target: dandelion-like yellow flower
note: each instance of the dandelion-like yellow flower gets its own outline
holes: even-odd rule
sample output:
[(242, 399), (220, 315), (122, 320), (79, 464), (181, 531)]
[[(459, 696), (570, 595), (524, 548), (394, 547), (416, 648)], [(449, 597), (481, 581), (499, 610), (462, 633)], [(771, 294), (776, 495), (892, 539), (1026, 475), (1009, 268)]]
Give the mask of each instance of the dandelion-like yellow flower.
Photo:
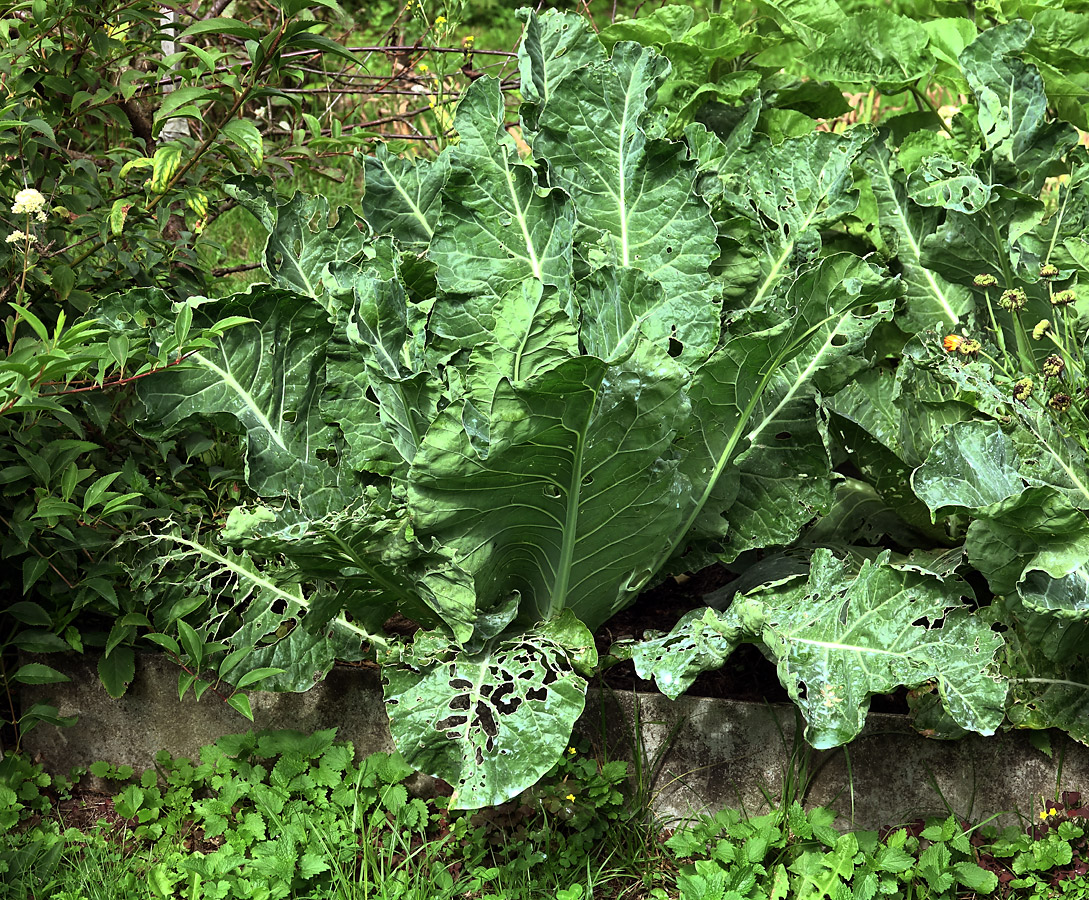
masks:
[[(11, 209), (13, 214), (37, 214), (42, 213), (47, 199), (38, 191), (32, 188), (28, 188), (17, 192)], [(40, 221), (43, 216), (39, 216)]]

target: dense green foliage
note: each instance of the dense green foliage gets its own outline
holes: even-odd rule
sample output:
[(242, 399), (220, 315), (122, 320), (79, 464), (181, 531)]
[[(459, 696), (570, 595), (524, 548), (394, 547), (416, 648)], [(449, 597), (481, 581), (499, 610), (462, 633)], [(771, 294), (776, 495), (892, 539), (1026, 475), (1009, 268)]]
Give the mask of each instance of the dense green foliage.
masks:
[[(537, 786), (503, 806), (477, 813), (450, 814), (444, 797), (428, 801), (412, 794), (409, 768), (397, 755), (373, 754), (356, 762), (351, 744), (334, 742), (332, 731), (308, 735), (284, 731), (229, 736), (201, 749), (198, 760), (158, 755), (153, 766), (138, 776), (130, 768), (94, 763), (89, 772), (51, 779), (20, 756), (8, 756), (0, 767), (0, 899), (17, 900), (264, 898), (411, 900), (477, 897), (486, 900), (625, 898), (632, 900), (820, 900), (888, 898), (1026, 898), (1038, 896), (1083, 897), (1087, 865), (1086, 810), (1074, 792), (1048, 804), (1032, 827), (971, 825), (953, 816), (909, 823), (874, 832), (837, 832), (833, 811), (791, 803), (752, 819), (730, 809), (667, 832), (646, 824), (622, 799), (627, 764), (598, 761), (571, 746)], [(105, 799), (80, 785), (91, 774), (108, 787)]]
[[(673, 697), (747, 641), (773, 660), (815, 747), (839, 746), (861, 731), (871, 695), (909, 686), (919, 729), (942, 738), (1012, 726), (1061, 729), (1089, 742), (1089, 494), (1085, 282), (1089, 269), (1089, 161), (1076, 128), (1085, 127), (1087, 11), (1071, 3), (1018, 3), (849, 10), (829, 1), (760, 0), (702, 16), (676, 5), (596, 31), (576, 14), (522, 12), (518, 129), (511, 129), (502, 81), (474, 73), (452, 116), (436, 106), (442, 153), (414, 158), (381, 145), (360, 159), (365, 182), (358, 210), (301, 194), (285, 198), (268, 178), (240, 173), (216, 183), (265, 230), (264, 284), (213, 300), (176, 278), (97, 299), (90, 318), (65, 331), (55, 296), (27, 294), (28, 272), (39, 273), (37, 190), (12, 196), (21, 227), (7, 247), (23, 272), (9, 328), (9, 494), (15, 507), (9, 556), (20, 557), (27, 600), (13, 609), (22, 649), (80, 648), (79, 608), (104, 612), (102, 679), (115, 695), (125, 689), (138, 636), (182, 663), (181, 691), (214, 689), (247, 714), (246, 687), (305, 691), (338, 660), (374, 656), (382, 665), (392, 732), (408, 765), (448, 779), (462, 808), (500, 803), (535, 783), (565, 747), (598, 659), (592, 632), (658, 578), (718, 561), (739, 575), (729, 604), (688, 614), (672, 632), (612, 648)], [(259, 165), (251, 130), (234, 117), (258, 86), (254, 74), (289, 45), (343, 55), (295, 5), (266, 36), (235, 20), (215, 27), (252, 42), (217, 143), (170, 144), (121, 164), (116, 177), (150, 166), (144, 214), (195, 197), (183, 180), (214, 146), (240, 146)], [(38, 364), (57, 366), (65, 393), (79, 376), (114, 385), (91, 400), (57, 400)], [(77, 550), (101, 552), (78, 564), (80, 597), (56, 593)], [(383, 628), (398, 613), (423, 626), (411, 643)], [(37, 662), (16, 677), (46, 682), (57, 675)], [(125, 219), (111, 207), (110, 228), (121, 237)]]

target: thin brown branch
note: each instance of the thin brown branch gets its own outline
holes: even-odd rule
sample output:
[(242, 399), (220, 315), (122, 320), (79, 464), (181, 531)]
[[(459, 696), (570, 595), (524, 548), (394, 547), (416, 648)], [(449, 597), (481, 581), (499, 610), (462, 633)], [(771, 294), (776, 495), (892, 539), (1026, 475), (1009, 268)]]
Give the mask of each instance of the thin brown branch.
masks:
[(230, 267), (223, 267), (211, 269), (211, 277), (222, 277), (261, 268), (261, 263), (254, 263), (250, 264), (246, 264)]

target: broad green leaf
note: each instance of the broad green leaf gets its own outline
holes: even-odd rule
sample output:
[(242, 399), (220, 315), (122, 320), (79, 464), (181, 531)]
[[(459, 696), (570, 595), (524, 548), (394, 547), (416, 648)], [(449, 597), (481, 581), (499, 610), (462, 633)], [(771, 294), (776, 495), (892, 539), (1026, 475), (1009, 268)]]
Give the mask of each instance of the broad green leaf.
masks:
[(977, 29), (974, 23), (966, 18), (950, 17), (927, 20), (921, 23), (929, 37), (928, 49), (931, 55), (959, 71), (959, 55), (977, 37)]
[(1007, 683), (998, 674), (995, 658), (1003, 639), (961, 605), (958, 589), (935, 578), (890, 566), (887, 551), (874, 562), (865, 561), (857, 572), (823, 548), (813, 554), (808, 582), (794, 581), (752, 592), (733, 604), (725, 621), (757, 636), (777, 665), (781, 681), (806, 718), (806, 736), (812, 746), (822, 749), (845, 744), (861, 732), (870, 695), (936, 681), (943, 703), (957, 723), (969, 730), (991, 735), (1003, 721)]
[(992, 28), (982, 33), (960, 55), (961, 66), (978, 102), (978, 122), (987, 147), (1012, 162), (1032, 144), (1044, 123), (1047, 101), (1042, 80), (1036, 68), (1021, 61), (1016, 55), (1023, 51), (1032, 35), (1032, 25), (1021, 20)]
[(554, 367), (563, 361), (578, 355), (578, 337), (574, 324), (562, 304), (558, 292), (530, 279), (517, 287), (495, 304), (491, 318), (493, 325), (488, 340), (480, 344), (472, 351), (466, 373), (470, 397), (485, 415), (490, 415), (494, 393), (502, 379), (516, 385), (530, 380), (538, 373)]
[(923, 240), (937, 228), (940, 218), (938, 210), (923, 209), (910, 201), (901, 176), (895, 171), (890, 152), (885, 143), (876, 143), (862, 159), (861, 164), (868, 175), (878, 206), (878, 224), (894, 234), (901, 279), (904, 286), (904, 310), (897, 320), (901, 328), (913, 332), (939, 324), (956, 326), (973, 307), (972, 295), (967, 288), (949, 281), (926, 267), (922, 260)]
[(773, 144), (763, 141), (753, 146), (748, 154), (738, 157), (731, 181), (740, 195), (740, 209), (755, 222), (770, 222), (756, 238), (762, 245), (762, 280), (747, 305), (757, 308), (771, 295), (780, 290), (800, 264), (818, 257), (821, 245), (820, 229), (832, 226), (856, 208), (859, 196), (853, 189), (852, 166), (873, 139), (873, 131), (860, 126), (846, 135), (819, 132)]
[(990, 200), (991, 186), (984, 184), (971, 168), (960, 162), (941, 156), (932, 156), (912, 172), (907, 181), (908, 194), (913, 202), (921, 206), (946, 208), (969, 214), (980, 212)]
[(1009, 270), (1014, 276), (1030, 283), (1038, 280), (1038, 271), (1041, 260), (1030, 244), (1021, 239), (1037, 226), (1044, 216), (1044, 207), (1038, 200), (1005, 188), (993, 188), (991, 202), (981, 211), (973, 215), (951, 210), (936, 232), (925, 237), (922, 243), (921, 263), (950, 281), (965, 285), (971, 284), (975, 276), (982, 273), (1000, 274)]
[(470, 809), (496, 805), (534, 784), (555, 762), (569, 742), (571, 731), (585, 704), (586, 679), (578, 671), (596, 663), (592, 635), (569, 611), (525, 634), (473, 655), (460, 654), (440, 634), (421, 632), (411, 647), (405, 648), (384, 664), (384, 692), (394, 740), (408, 765), (446, 779), (454, 786), (453, 809)]
[(515, 14), (525, 22), (525, 30), (519, 52), (519, 72), (521, 80), (521, 93), (526, 105), (523, 109), (523, 124), (527, 129), (527, 135), (532, 138), (540, 110), (562, 86), (564, 81), (576, 70), (589, 64), (603, 62), (606, 58), (605, 48), (581, 16), (550, 9), (540, 14), (522, 8)]
[(459, 104), (454, 123), (460, 140), (451, 158), (450, 188), (442, 204), (441, 226), (432, 241), (429, 256), (436, 263), (439, 287), (449, 293), (469, 295), (463, 303), (437, 306), (430, 323), (436, 332), (459, 340), (468, 347), (482, 339), (481, 321), (494, 303), (529, 278), (548, 286), (564, 286), (570, 281), (574, 210), (562, 190), (540, 187), (535, 169), (520, 160), (512, 138), (506, 134), (503, 97), (497, 80), (482, 78), (472, 83)]
[(694, 610), (684, 615), (668, 634), (660, 634), (624, 647), (615, 644), (611, 652), (630, 656), (640, 677), (646, 679), (653, 678), (659, 690), (671, 699), (676, 699), (688, 689), (700, 673), (720, 668), (741, 641), (742, 629), (721, 613), (707, 608)]
[[(375, 634), (389, 616), (398, 611), (430, 627), (440, 624), (444, 612), (457, 623), (466, 624), (465, 637), (471, 634), (475, 610), (472, 606), (453, 615), (434, 600), (433, 589), (422, 589), (417, 580), (433, 570), (444, 570), (447, 583), (467, 582), (447, 554), (427, 553), (407, 536), (405, 510), (375, 488), (361, 490), (359, 499), (348, 509), (312, 519), (289, 508), (239, 507), (231, 511), (223, 531), (223, 539), (230, 545), (249, 549), (268, 558), (282, 555), (315, 578), (336, 583), (338, 590), (319, 596), (316, 619), (324, 622), (346, 610), (359, 626)], [(202, 557), (242, 583), (252, 580), (252, 562), (229, 555), (211, 556), (202, 547)], [(303, 598), (296, 590), (285, 593), (270, 579), (254, 583), (284, 604), (297, 606)], [(316, 632), (319, 625), (311, 621), (309, 630)]]
[(127, 646), (115, 647), (110, 654), (101, 656), (98, 662), (98, 671), (100, 679), (108, 694), (116, 699), (124, 695), (135, 676), (135, 656), (133, 648)]
[[(727, 338), (722, 349), (696, 372), (690, 394), (693, 405), (693, 425), (682, 444), (686, 451), (682, 470), (704, 495), (704, 508), (693, 523), (697, 532), (724, 546), (722, 558), (730, 559), (747, 549), (791, 542), (805, 523), (831, 502), (830, 467), (823, 435), (815, 414), (814, 388), (838, 389), (857, 363), (855, 359), (877, 322), (891, 317), (895, 287), (859, 258), (839, 253), (810, 268), (793, 283), (780, 308), (768, 316), (779, 324), (748, 335), (745, 319), (734, 324), (738, 336)], [(720, 475), (740, 450), (736, 470)]]
[[(367, 640), (380, 640), (359, 624), (363, 617), (349, 623), (340, 613), (348, 598), (322, 607), (319, 598), (309, 595), (288, 574), (268, 563), (259, 567), (246, 551), (222, 550), (166, 532), (156, 536), (166, 556), (188, 566), (190, 591), (195, 585), (210, 584), (218, 594), (229, 595), (234, 616), (218, 622), (212, 621), (205, 641), (182, 620), (177, 623), (183, 648), (196, 659), (205, 656), (206, 641), (221, 641), (236, 655), (227, 680), (236, 685), (250, 672), (272, 668), (283, 670), (262, 680), (261, 690), (304, 692), (322, 680), (335, 661), (361, 659), (360, 645)], [(237, 517), (230, 527), (236, 534), (244, 527)], [(279, 551), (287, 541), (277, 543), (273, 540), (265, 546)], [(393, 614), (387, 602), (386, 615)]]
[(645, 46), (656, 45), (660, 46), (672, 41), (681, 41), (692, 26), (694, 15), (692, 8), (685, 6), (663, 6), (642, 17), (618, 21), (603, 28), (598, 34), (598, 38), (608, 51), (617, 43), (623, 41), (635, 42)]
[(1025, 488), (1018, 469), (1019, 461), (1015, 445), (996, 422), (969, 421), (954, 424), (933, 447), (925, 463), (912, 475), (912, 487), (916, 494), (935, 513), (944, 508), (954, 506), (976, 509), (998, 503), (1020, 493)]
[(261, 167), (264, 156), (263, 140), (260, 132), (251, 120), (235, 119), (224, 124), (219, 133), (240, 148), (248, 157), (255, 169)]
[(605, 264), (639, 269), (664, 286), (682, 359), (687, 362), (705, 358), (715, 346), (720, 325), (714, 286), (707, 277), (708, 267), (718, 254), (715, 228), (708, 206), (694, 191), (695, 172), (682, 145), (647, 137), (646, 120), (670, 64), (650, 50), (626, 43), (617, 45), (610, 61), (578, 69), (567, 78), (565, 91), (549, 100), (540, 113), (540, 132), (533, 148), (536, 158), (548, 163), (555, 183), (568, 192), (574, 203), (587, 263), (593, 269)]
[(1089, 745), (1089, 656), (1085, 653), (1089, 642), (1089, 621), (1070, 622), (1050, 615), (1037, 614), (1025, 608), (1014, 598), (1005, 598), (992, 611), (992, 615), (1005, 626), (1006, 658), (1004, 669), (1009, 675), (1011, 687), (1007, 713), (1009, 722), (1018, 727), (1036, 729), (1060, 728), (1076, 740)]
[(846, 28), (850, 19), (833, 0), (757, 0), (757, 7), (772, 18), (786, 34), (796, 36), (811, 50), (817, 48), (830, 36)]
[(847, 84), (875, 85), (880, 92), (892, 94), (902, 91), (929, 75), (933, 63), (925, 51), (929, 40), (927, 32), (919, 22), (884, 9), (861, 9), (849, 17), (812, 52), (804, 60), (805, 71), (812, 78)]
[[(678, 525), (688, 501), (687, 486), (668, 447), (688, 406), (682, 390), (685, 375), (667, 356), (647, 354), (634, 365), (615, 369), (592, 357), (575, 357), (518, 385), (499, 381), (489, 414), (490, 438), (477, 431), (475, 442), (463, 424), (463, 404), (455, 403), (439, 414), (415, 457), (409, 479), (409, 506), (416, 531), (458, 552), (460, 564), (476, 578), (480, 606), (486, 608), (518, 591), (522, 622), (543, 621), (569, 607), (593, 628), (631, 600), (632, 592), (646, 581), (648, 561)], [(615, 544), (616, 534), (626, 535), (622, 545)]]
[(433, 236), (441, 210), (443, 189), (449, 174), (450, 155), (445, 153), (432, 160), (420, 158), (413, 159), (392, 155), (384, 144), (378, 144), (374, 154), (363, 157), (365, 188), (361, 202), (363, 215), (377, 234), (394, 234), (398, 242), (406, 246), (427, 245)]
[(1073, 508), (1064, 497), (1050, 487), (1029, 487), (1002, 501), (978, 510), (977, 517), (968, 530), (965, 549), (972, 564), (987, 577), (991, 589), (997, 594), (1008, 594), (1018, 590), (1018, 585), (1029, 568), (1049, 570), (1052, 576), (1062, 576), (1077, 569), (1089, 551), (1089, 522), (1082, 511)]
[(335, 434), (317, 415), (316, 398), (324, 379), (325, 350), (330, 338), (329, 320), (323, 308), (296, 294), (267, 290), (259, 294), (239, 295), (217, 303), (217, 312), (243, 315), (254, 320), (220, 335), (210, 347), (194, 353), (186, 366), (176, 366), (140, 383), (139, 392), (148, 428), (168, 433), (196, 417), (230, 417), (246, 438), (246, 476), (250, 487), (263, 497), (294, 497), (322, 505), (337, 482), (337, 472), (317, 455), (335, 444)]
[(277, 195), (268, 179), (236, 178), (225, 183), (225, 191), (255, 216), (268, 233), (262, 265), (276, 286), (314, 298), (323, 297), (328, 283), (337, 286), (327, 270), (337, 264), (362, 264), (374, 256), (370, 231), (352, 211), (345, 207), (338, 208), (336, 225), (329, 226), (330, 211), (327, 199), (297, 194), (287, 201)]

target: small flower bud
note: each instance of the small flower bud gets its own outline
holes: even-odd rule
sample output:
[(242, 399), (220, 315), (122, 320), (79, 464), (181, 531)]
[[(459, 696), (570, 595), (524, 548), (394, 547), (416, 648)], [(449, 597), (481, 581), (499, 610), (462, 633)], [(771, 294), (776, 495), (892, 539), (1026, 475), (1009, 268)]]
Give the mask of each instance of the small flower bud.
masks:
[(1057, 392), (1048, 400), (1048, 406), (1053, 410), (1059, 412), (1065, 412), (1069, 410), (1072, 404), (1072, 398), (1067, 394), (1063, 392)]
[(1050, 301), (1053, 306), (1063, 306), (1074, 302), (1078, 298), (1074, 290), (1067, 290), (1059, 291), (1052, 294)]
[(998, 303), (1001, 308), (1011, 311), (1017, 311), (1023, 309), (1027, 303), (1027, 296), (1023, 290), (1017, 288), (1004, 291), (1000, 297)]
[(1034, 384), (1031, 378), (1023, 378), (1017, 382), (1014, 386), (1013, 396), (1015, 400), (1024, 403), (1032, 395), (1034, 388)]
[(1039, 274), (1042, 279), (1051, 280), (1059, 276), (1059, 269), (1054, 265), (1049, 263), (1041, 266)]
[(1044, 361), (1041, 372), (1048, 378), (1058, 378), (1062, 376), (1066, 366), (1065, 362), (1062, 357), (1057, 354), (1052, 354)]
[(1039, 340), (1051, 330), (1051, 325), (1050, 321), (1046, 319), (1042, 319), (1033, 327), (1032, 335), (1035, 340)]
[(997, 284), (997, 279), (993, 274), (987, 273), (983, 273), (976, 275), (973, 281), (976, 286), (983, 287), (990, 287)]

